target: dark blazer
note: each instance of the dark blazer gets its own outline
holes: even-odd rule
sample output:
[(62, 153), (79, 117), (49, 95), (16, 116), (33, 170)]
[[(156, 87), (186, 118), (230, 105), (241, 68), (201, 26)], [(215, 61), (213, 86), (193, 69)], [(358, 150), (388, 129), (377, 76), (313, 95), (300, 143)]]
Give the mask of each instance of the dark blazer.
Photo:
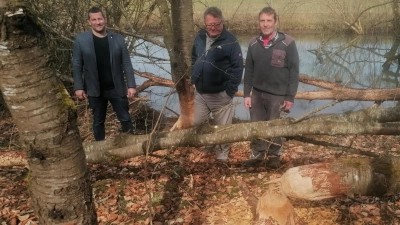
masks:
[[(81, 33), (76, 36), (73, 48), (73, 61), (72, 65), (74, 84), (74, 90), (84, 90), (88, 96), (96, 97), (100, 96), (100, 86), (98, 74), (96, 56), (94, 46), (92, 30), (87, 32)], [(107, 35), (109, 43), (111, 66), (111, 70), (115, 88), (120, 96), (127, 96), (127, 88), (136, 88), (133, 69), (128, 50), (124, 39), (122, 35), (113, 32), (107, 31)], [(127, 85), (124, 78), (126, 78)]]

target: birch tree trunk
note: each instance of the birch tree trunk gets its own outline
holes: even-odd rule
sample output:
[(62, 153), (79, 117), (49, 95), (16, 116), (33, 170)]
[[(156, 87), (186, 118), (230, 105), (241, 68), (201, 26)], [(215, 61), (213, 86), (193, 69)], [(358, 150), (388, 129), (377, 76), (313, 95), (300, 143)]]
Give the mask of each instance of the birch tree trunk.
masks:
[[(30, 170), (29, 181), (29, 189), (31, 197), (31, 203), (36, 215), (39, 219), (39, 224), (45, 225), (68, 224), (85, 224), (90, 225), (97, 224), (96, 214), (92, 197), (92, 191), (84, 152), (77, 125), (75, 104), (70, 99), (63, 85), (56, 77), (54, 72), (47, 66), (48, 58), (45, 51), (39, 44), (43, 41), (38, 28), (25, 13), (5, 18), (8, 20), (7, 34), (8, 38), (0, 51), (0, 89), (12, 115), (20, 134), (21, 142), (26, 152), (28, 165)], [(16, 18), (19, 22), (18, 27), (13, 26)]]

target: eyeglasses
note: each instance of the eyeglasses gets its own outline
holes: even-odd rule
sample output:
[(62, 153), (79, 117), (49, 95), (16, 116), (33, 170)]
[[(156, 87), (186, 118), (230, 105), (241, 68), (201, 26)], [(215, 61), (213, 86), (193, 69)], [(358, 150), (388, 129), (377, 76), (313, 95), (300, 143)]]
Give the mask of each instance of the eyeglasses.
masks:
[(217, 28), (223, 23), (221, 22), (213, 24), (207, 24), (204, 26), (208, 29), (211, 29), (212, 27)]

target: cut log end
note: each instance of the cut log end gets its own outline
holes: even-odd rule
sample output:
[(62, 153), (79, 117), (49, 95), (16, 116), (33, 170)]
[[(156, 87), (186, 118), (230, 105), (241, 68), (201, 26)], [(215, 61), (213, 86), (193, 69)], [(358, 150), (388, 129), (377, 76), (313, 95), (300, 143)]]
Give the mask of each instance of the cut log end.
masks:
[(267, 191), (262, 195), (258, 202), (257, 207), (257, 217), (254, 224), (257, 225), (265, 225), (269, 224), (284, 225), (301, 225), (305, 223), (296, 213), (291, 203), (287, 197), (281, 192), (281, 188), (280, 183), (271, 183), (268, 187)]

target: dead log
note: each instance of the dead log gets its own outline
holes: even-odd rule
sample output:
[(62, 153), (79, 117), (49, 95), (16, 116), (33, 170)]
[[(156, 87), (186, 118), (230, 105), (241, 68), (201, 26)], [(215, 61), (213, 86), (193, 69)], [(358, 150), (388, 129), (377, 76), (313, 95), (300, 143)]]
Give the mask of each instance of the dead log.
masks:
[(124, 159), (143, 155), (148, 152), (179, 147), (199, 147), (209, 145), (253, 140), (259, 138), (288, 137), (303, 135), (324, 135), (361, 134), (391, 135), (400, 134), (400, 124), (395, 121), (400, 121), (400, 106), (385, 109), (373, 108), (339, 115), (319, 116), (315, 118), (310, 118), (294, 124), (291, 123), (293, 119), (288, 119), (251, 123), (243, 123), (220, 126), (210, 126), (206, 125), (177, 131), (134, 136), (128, 135), (121, 135), (117, 139), (99, 142), (84, 143), (84, 147), (88, 161), (94, 162), (107, 161), (118, 159)]
[[(361, 195), (376, 196), (391, 195), (400, 192), (400, 157), (384, 157), (371, 159), (365, 158), (349, 158), (337, 159), (331, 162), (319, 163), (290, 168), (279, 178), (269, 182), (269, 187), (263, 195), (258, 200), (256, 213), (255, 224), (275, 224), (284, 225), (291, 224), (296, 225), (301, 223), (299, 219), (295, 222), (296, 216), (289, 199), (297, 199), (313, 201), (333, 198), (346, 195), (352, 196), (356, 194)], [(275, 223), (269, 223), (272, 217), (275, 219)], [(256, 223), (260, 221), (264, 223)]]
[(350, 88), (343, 85), (335, 82), (331, 82), (311, 77), (305, 74), (300, 74), (300, 82), (322, 88), (327, 89), (322, 91), (310, 91), (298, 92), (295, 97), (296, 99), (315, 100), (329, 99), (342, 100), (348, 100), (371, 101), (390, 101), (399, 100), (400, 88), (380, 89), (366, 89)]
[[(297, 93), (295, 97), (296, 99), (313, 100), (323, 100), (330, 99), (341, 100), (376, 101), (394, 101), (399, 100), (400, 92), (400, 88), (371, 89), (350, 88), (343, 85), (335, 82), (331, 82), (309, 76), (305, 74), (300, 74), (300, 82), (322, 88), (326, 89), (328, 90), (314, 91), (302, 91)], [(175, 84), (171, 80), (159, 77), (155, 75), (150, 73), (137, 71), (135, 69), (135, 74), (148, 79), (148, 80), (138, 87), (138, 93), (152, 86), (162, 86), (167, 87), (174, 88)], [(243, 97), (243, 90), (239, 90), (235, 95), (237, 97)]]
[(290, 124), (293, 120), (289, 118), (288, 119), (251, 123), (243, 123), (221, 126), (204, 126), (170, 132), (156, 133), (149, 135), (121, 135), (115, 139), (98, 142), (87, 142), (83, 144), (88, 162), (113, 162), (146, 154), (146, 151), (150, 152), (165, 149), (180, 147), (199, 147), (208, 145), (252, 140), (258, 138), (289, 137), (293, 137), (301, 135), (317, 135), (366, 134), (389, 135), (400, 134), (400, 124), (395, 121), (400, 121), (400, 106), (386, 109), (372, 108), (339, 115), (320, 116), (307, 119), (295, 124)]
[(6, 151), (4, 152), (0, 152), (0, 167), (17, 166), (27, 166), (27, 163), (26, 156), (25, 152), (10, 151)]
[(354, 158), (338, 159), (331, 162), (313, 164), (291, 168), (284, 173), (281, 178), (270, 182), (279, 182), (282, 193), (287, 197), (306, 200), (320, 200), (332, 198), (345, 195), (358, 195), (381, 196), (400, 192), (400, 157), (384, 157), (371, 159), (363, 158)]
[[(331, 82), (311, 77), (305, 74), (300, 74), (299, 81), (303, 83), (322, 88), (327, 90), (315, 91), (300, 91), (295, 95), (295, 99), (314, 100), (327, 100), (327, 99), (344, 101), (345, 100), (370, 101), (394, 101), (399, 100), (400, 92), (400, 88), (371, 89), (350, 88), (343, 85), (335, 82)], [(234, 96), (243, 97), (243, 91), (239, 90)]]

